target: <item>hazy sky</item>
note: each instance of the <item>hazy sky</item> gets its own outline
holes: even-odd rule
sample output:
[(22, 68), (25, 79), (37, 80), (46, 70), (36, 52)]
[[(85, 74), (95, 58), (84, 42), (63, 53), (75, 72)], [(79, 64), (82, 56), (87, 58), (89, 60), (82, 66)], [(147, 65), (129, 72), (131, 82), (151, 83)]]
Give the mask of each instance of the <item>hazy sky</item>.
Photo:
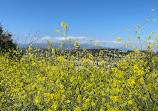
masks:
[[(41, 38), (45, 37), (50, 38), (57, 37), (61, 36), (55, 33), (55, 29), (60, 29), (60, 25), (62, 21), (68, 24), (69, 28), (68, 35), (73, 37), (80, 37), (84, 37), (89, 39), (91, 38), (98, 41), (112, 41), (121, 36), (123, 40), (127, 40), (131, 36), (134, 40), (135, 37), (127, 33), (125, 29), (130, 29), (133, 34), (134, 32), (135, 28), (139, 23), (141, 27), (146, 26), (150, 27), (153, 23), (152, 20), (157, 18), (158, 12), (158, 0), (0, 0), (0, 21), (4, 27), (6, 29), (13, 33), (15, 33), (18, 37), (18, 42), (22, 42), (26, 39), (30, 39), (27, 34), (34, 34), (38, 31), (38, 37)], [(151, 23), (145, 22), (147, 17)], [(155, 9), (155, 12), (152, 12), (151, 9)], [(144, 33), (148, 33), (147, 29)], [(150, 35), (150, 30), (149, 33)]]

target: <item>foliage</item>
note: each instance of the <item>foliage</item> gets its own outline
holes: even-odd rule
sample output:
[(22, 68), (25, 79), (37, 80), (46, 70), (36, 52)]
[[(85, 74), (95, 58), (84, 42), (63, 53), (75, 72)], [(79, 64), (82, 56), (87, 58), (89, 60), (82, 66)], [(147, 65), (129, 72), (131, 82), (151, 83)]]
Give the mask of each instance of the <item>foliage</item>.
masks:
[[(154, 110), (158, 110), (158, 56), (157, 58), (149, 48), (146, 53), (135, 49), (134, 52), (128, 54), (122, 57), (119, 62), (111, 58), (111, 62), (104, 58), (104, 53), (101, 49), (98, 55), (94, 55), (84, 48), (82, 51), (86, 53), (81, 58), (80, 48), (79, 42), (75, 42), (76, 50), (76, 55), (72, 55), (70, 50), (70, 52), (65, 54), (65, 51), (59, 51), (62, 46), (58, 49), (49, 49), (43, 53), (39, 51), (41, 49), (34, 49), (30, 46), (22, 58), (18, 61), (7, 58), (7, 53), (0, 55), (0, 110), (28, 110), (32, 111), (37, 110), (45, 111), (62, 110), (72, 110), (76, 111), (87, 110), (99, 110), (101, 111), (106, 110), (111, 111), (115, 110), (119, 111), (124, 110), (148, 110), (146, 111)], [(64, 31), (67, 32), (68, 27), (63, 21), (61, 25)], [(117, 41), (120, 42), (122, 38), (118, 38)], [(65, 36), (67, 42), (69, 43), (69, 40), (67, 40), (66, 35), (62, 34)], [(48, 45), (51, 45), (52, 43), (48, 41)], [(55, 33), (60, 33), (58, 29)], [(19, 53), (18, 50), (14, 52)], [(98, 65), (96, 63), (99, 61)]]
[(9, 33), (4, 31), (2, 26), (0, 26), (0, 51), (7, 52), (10, 50), (14, 49), (15, 50), (16, 48), (16, 44), (12, 42), (14, 41), (11, 39), (11, 37), (12, 35)]

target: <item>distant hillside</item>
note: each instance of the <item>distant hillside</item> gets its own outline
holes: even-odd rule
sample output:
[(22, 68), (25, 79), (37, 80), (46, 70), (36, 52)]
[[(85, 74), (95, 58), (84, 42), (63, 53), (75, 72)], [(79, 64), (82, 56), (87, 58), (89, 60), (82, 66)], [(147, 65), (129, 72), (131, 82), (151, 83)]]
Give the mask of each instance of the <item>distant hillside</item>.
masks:
[[(112, 49), (109, 47), (105, 47), (99, 46), (97, 47), (91, 44), (80, 44), (80, 48), (83, 49), (81, 48), (92, 49), (103, 49), (101, 48), (108, 49)], [(35, 47), (40, 48), (44, 48), (48, 47), (48, 44), (46, 43), (33, 43), (32, 46), (33, 48), (37, 48)], [(68, 45), (65, 43), (64, 43), (62, 48), (63, 50), (68, 49), (69, 45), (71, 48), (71, 49), (75, 49), (75, 47), (73, 43), (72, 43)], [(29, 45), (30, 44), (23, 44), (17, 43), (17, 44), (20, 49), (27, 49)], [(55, 43), (54, 42), (53, 47), (50, 48), (55, 48), (56, 49), (60, 47), (60, 43)], [(117, 49), (127, 51), (131, 49), (124, 47), (117, 47)]]
[[(97, 47), (90, 44), (80, 44), (80, 47), (81, 49), (85, 47), (85, 48), (92, 49), (100, 49), (104, 47), (99, 46)], [(44, 48), (48, 47), (48, 44), (46, 43), (34, 43), (33, 42), (32, 47)], [(67, 49), (70, 45), (71, 49), (75, 49), (75, 48), (74, 44), (69, 44), (68, 46), (65, 42), (62, 47), (62, 49)], [(22, 49), (27, 49), (29, 45), (30, 44), (18, 44), (19, 48)], [(53, 45), (53, 49), (54, 47), (55, 49), (60, 47), (60, 43), (54, 43)]]

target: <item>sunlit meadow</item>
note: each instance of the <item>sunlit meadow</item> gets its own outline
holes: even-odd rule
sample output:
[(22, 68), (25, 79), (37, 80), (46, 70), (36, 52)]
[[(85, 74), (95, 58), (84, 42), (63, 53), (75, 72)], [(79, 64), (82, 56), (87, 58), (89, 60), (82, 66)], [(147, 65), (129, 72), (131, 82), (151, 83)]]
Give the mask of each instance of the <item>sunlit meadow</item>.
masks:
[[(18, 56), (22, 51), (14, 51), (14, 55), (11, 59), (8, 55), (11, 53), (1, 53), (0, 58), (0, 110), (5, 111), (13, 111), (11, 110), (19, 111), (23, 110), (24, 111), (56, 111), (63, 110), (65, 111), (70, 110), (74, 111), (89, 110), (91, 111), (96, 110), (102, 111), (106, 110), (111, 111), (132, 110), (136, 111), (140, 110), (147, 111), (158, 111), (158, 58), (157, 54), (154, 49), (156, 49), (158, 44), (158, 34), (153, 31), (143, 42), (142, 37), (138, 36), (136, 39), (141, 42), (139, 44), (146, 43), (146, 50), (144, 51), (136, 49), (134, 45), (127, 43), (123, 46), (128, 47), (134, 50), (133, 52), (126, 54), (119, 55), (122, 59), (116, 60), (112, 57), (104, 60), (105, 54), (102, 50), (97, 54), (94, 55), (89, 51), (85, 48), (80, 50), (80, 44), (78, 41), (74, 41), (74, 44), (76, 48), (75, 54), (71, 54), (72, 50), (69, 46), (67, 51), (62, 50), (63, 42), (58, 49), (53, 48), (54, 46), (53, 42), (48, 41), (48, 46), (46, 51), (41, 51), (43, 50), (37, 48), (35, 49), (30, 45), (25, 54), (20, 57)], [(62, 35), (68, 45), (72, 42), (72, 40), (67, 38), (68, 25), (62, 21), (61, 26), (61, 30), (55, 30), (56, 33)], [(141, 27), (138, 23), (135, 33), (139, 35), (141, 31), (145, 29), (145, 27)], [(123, 39), (120, 37), (116, 39), (116, 43), (121, 41)], [(151, 42), (151, 37), (154, 38), (154, 42)], [(96, 43), (95, 46), (98, 47), (100, 43)], [(130, 33), (130, 29), (127, 29), (127, 33)], [(147, 18), (145, 22), (150, 22)], [(127, 39), (131, 42), (131, 37)], [(93, 42), (92, 38), (89, 42)], [(118, 53), (116, 50), (114, 53)]]

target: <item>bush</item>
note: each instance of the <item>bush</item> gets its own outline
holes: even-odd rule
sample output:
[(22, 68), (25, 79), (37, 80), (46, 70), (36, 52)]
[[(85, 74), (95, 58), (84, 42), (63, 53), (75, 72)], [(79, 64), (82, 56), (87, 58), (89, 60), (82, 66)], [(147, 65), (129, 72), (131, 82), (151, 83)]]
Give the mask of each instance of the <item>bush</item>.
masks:
[(11, 50), (15, 50), (17, 45), (14, 43), (13, 42), (12, 38), (11, 40), (12, 35), (9, 33), (4, 31), (2, 26), (0, 26), (0, 52), (9, 52)]

